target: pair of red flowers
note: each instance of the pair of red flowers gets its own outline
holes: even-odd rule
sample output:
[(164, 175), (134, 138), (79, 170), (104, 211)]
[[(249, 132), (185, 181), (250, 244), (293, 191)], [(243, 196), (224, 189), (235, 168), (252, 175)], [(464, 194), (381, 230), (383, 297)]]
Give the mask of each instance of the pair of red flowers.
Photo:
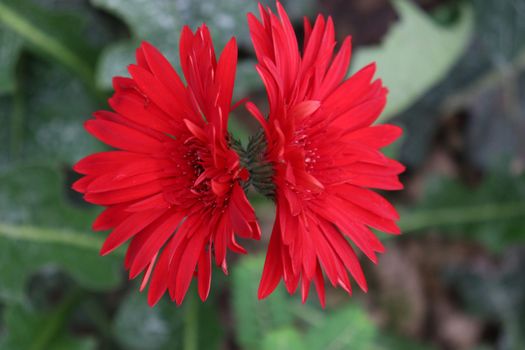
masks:
[(74, 184), (74, 189), (83, 193), (86, 201), (107, 207), (93, 224), (94, 230), (111, 230), (100, 252), (106, 255), (130, 239), (124, 263), (132, 279), (144, 272), (141, 290), (149, 283), (148, 303), (155, 305), (166, 291), (178, 304), (182, 302), (193, 277), (197, 277), (199, 296), (205, 301), (210, 291), (212, 260), (227, 274), (226, 252), (246, 253), (236, 237), (258, 239), (262, 236), (253, 210), (242, 187), (251, 181), (275, 200), (277, 213), (259, 289), (259, 299), (269, 296), (282, 278), (289, 293), (294, 293), (300, 284), (303, 302), (307, 299), (311, 281), (315, 284), (320, 301), (324, 305), (324, 273), (331, 284), (351, 293), (349, 273), (364, 291), (367, 287), (358, 259), (348, 239), (373, 261), (384, 248), (369, 227), (397, 235), (398, 214), (392, 205), (371, 189), (395, 190), (403, 188), (397, 177), (405, 169), (401, 164), (384, 156), (379, 150), (399, 137), (402, 130), (392, 125), (371, 126), (385, 106), (387, 91), (379, 80), (373, 80), (375, 65), (369, 65), (345, 81), (351, 57), (351, 38), (346, 39), (336, 55), (333, 21), (319, 16), (313, 26), (305, 19), (304, 47), (301, 54), (293, 27), (281, 5), (277, 3), (278, 16), (260, 5), (261, 20), (249, 13), (248, 20), (258, 62), (256, 68), (266, 87), (270, 110), (267, 119), (250, 101), (245, 105), (261, 125), (264, 134), (258, 147), (263, 150), (247, 164), (242, 163), (227, 130), (237, 61), (236, 39), (230, 40), (217, 61), (208, 28), (203, 24), (194, 34), (188, 27), (183, 27), (180, 43), (180, 60), (186, 84), (161, 53), (150, 44), (144, 42), (136, 53), (137, 64), (128, 66), (131, 78), (114, 77), (114, 94), (108, 101), (114, 112), (100, 111), (84, 125), (89, 133), (117, 150), (90, 155), (77, 163), (73, 169), (85, 176)]

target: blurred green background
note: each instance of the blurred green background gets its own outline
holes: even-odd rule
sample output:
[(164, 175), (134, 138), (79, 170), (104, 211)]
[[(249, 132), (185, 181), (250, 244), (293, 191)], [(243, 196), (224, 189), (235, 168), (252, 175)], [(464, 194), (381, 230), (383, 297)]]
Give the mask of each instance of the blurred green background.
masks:
[[(204, 304), (189, 296), (181, 308), (165, 299), (154, 308), (149, 308), (136, 283), (128, 281), (122, 267), (123, 249), (106, 258), (97, 255), (105, 234), (90, 232), (90, 224), (100, 209), (89, 206), (68, 188), (78, 178), (70, 167), (83, 156), (104, 149), (81, 128), (92, 112), (104, 107), (111, 92), (111, 76), (125, 74), (126, 65), (134, 61), (133, 50), (144, 38), (159, 47), (177, 67), (179, 30), (186, 23), (194, 28), (204, 20), (211, 28), (218, 50), (235, 33), (241, 46), (235, 98), (248, 96), (261, 105), (267, 102), (255, 69), (245, 14), (257, 8), (252, 0), (0, 0), (0, 285), (0, 350), (176, 349), (333, 350), (346, 349), (525, 349), (525, 74), (525, 0), (283, 0), (299, 32), (303, 14), (314, 18), (318, 12), (334, 17), (339, 40), (351, 33), (354, 43), (353, 72), (371, 61), (378, 61), (379, 75), (390, 89), (389, 104), (382, 120), (404, 126), (404, 137), (387, 151), (409, 167), (403, 178), (406, 190), (388, 195), (401, 212), (404, 235), (391, 239), (381, 234), (388, 248), (377, 266), (361, 258), (370, 284), (368, 295), (356, 289), (351, 299), (340, 290), (328, 289), (326, 310), (320, 308), (314, 294), (304, 306), (281, 288), (262, 303), (255, 297), (273, 217), (273, 203), (254, 196), (253, 200), (264, 230), (262, 243), (248, 243), (249, 256), (231, 256), (231, 274), (226, 279), (216, 268), (210, 299)], [(244, 142), (257, 128), (245, 111), (238, 109), (229, 127)]]

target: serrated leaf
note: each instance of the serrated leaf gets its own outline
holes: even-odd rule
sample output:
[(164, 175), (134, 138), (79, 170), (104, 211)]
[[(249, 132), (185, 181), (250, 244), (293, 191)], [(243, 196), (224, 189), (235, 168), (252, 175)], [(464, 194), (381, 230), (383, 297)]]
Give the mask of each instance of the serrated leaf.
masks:
[(437, 24), (413, 3), (406, 0), (398, 0), (393, 3), (400, 18), (398, 23), (394, 24), (381, 45), (373, 48), (365, 48), (358, 50), (352, 63), (352, 71), (354, 72), (372, 62), (377, 62), (377, 76), (382, 79), (389, 91), (388, 104), (381, 118), (384, 121), (399, 114), (425, 94), (428, 90), (445, 77), (452, 67), (460, 57), (471, 38), (473, 30), (473, 17), (471, 8), (465, 6), (461, 14), (460, 21), (451, 27), (442, 27)]
[(26, 166), (0, 172), (0, 273), (2, 277), (0, 284), (0, 298), (20, 301), (25, 298), (24, 291), (28, 277), (44, 266), (54, 266), (69, 272), (76, 282), (89, 289), (98, 290), (114, 288), (120, 282), (120, 259), (115, 257), (99, 257), (98, 250), (102, 243), (102, 237), (97, 237), (95, 233), (80, 233), (74, 229), (85, 231), (93, 217), (94, 211), (75, 209), (66, 202), (61, 175), (55, 170), (46, 166)]
[[(188, 299), (180, 308), (166, 298), (162, 299), (154, 308), (147, 305), (146, 293), (139, 294), (134, 288), (120, 305), (114, 320), (113, 333), (118, 343), (123, 349), (138, 350), (168, 350), (181, 348), (185, 329), (184, 321), (187, 313), (195, 310), (188, 310)], [(199, 349), (205, 350), (218, 348), (218, 343), (222, 334), (222, 328), (219, 323), (216, 311), (208, 304), (201, 304), (200, 301), (191, 300), (196, 303), (197, 321), (198, 337), (197, 341)], [(186, 298), (196, 297), (196, 295), (191, 295)]]
[(263, 257), (255, 257), (245, 258), (234, 267), (232, 272), (233, 288), (232, 302), (236, 321), (236, 334), (238, 342), (246, 349), (256, 349), (261, 345), (260, 341), (267, 332), (290, 325), (293, 320), (293, 316), (291, 312), (293, 304), (286, 296), (284, 290), (279, 287), (267, 299), (261, 300), (257, 300), (257, 291), (261, 275), (264, 262)]
[(178, 42), (181, 30), (184, 25), (188, 25), (194, 29), (205, 22), (210, 28), (216, 49), (220, 52), (226, 43), (232, 36), (236, 37), (240, 44), (246, 46), (250, 45), (249, 32), (246, 27), (246, 14), (257, 10), (256, 1), (235, 0), (199, 2), (183, 0), (159, 0), (155, 1), (133, 0), (91, 0), (91, 3), (95, 6), (115, 14), (127, 23), (132, 33), (132, 38), (127, 42), (119, 42), (106, 49), (99, 62), (97, 74), (97, 84), (103, 88), (109, 88), (111, 84), (111, 77), (124, 74), (126, 66), (134, 61), (134, 50), (139, 44), (141, 40), (147, 40), (159, 48), (175, 67), (179, 67)]
[(339, 350), (350, 349), (361, 350), (375, 349), (377, 331), (375, 326), (366, 313), (356, 305), (349, 305), (340, 310), (328, 314), (321, 324), (308, 332), (305, 338), (305, 342), (309, 350)]
[(27, 306), (13, 304), (8, 307), (5, 313), (4, 318), (7, 330), (7, 334), (0, 341), (1, 349), (12, 350), (44, 350), (48, 349), (59, 350), (92, 350), (96, 349), (96, 344), (94, 340), (89, 338), (76, 338), (60, 329), (61, 324), (66, 316), (62, 314), (66, 310), (61, 306), (51, 312), (38, 312)]

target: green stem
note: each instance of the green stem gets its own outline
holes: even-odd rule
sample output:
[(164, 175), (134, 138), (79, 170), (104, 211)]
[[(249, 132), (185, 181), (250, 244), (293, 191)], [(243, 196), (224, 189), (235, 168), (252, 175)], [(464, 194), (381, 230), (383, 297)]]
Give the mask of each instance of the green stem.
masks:
[(45, 350), (50, 348), (50, 344), (54, 339), (62, 328), (74, 307), (81, 299), (82, 293), (79, 289), (74, 289), (65, 299), (45, 325), (37, 335), (34, 340), (30, 349), (33, 350)]
[[(485, 204), (466, 207), (462, 207), (438, 209), (431, 209), (419, 212), (407, 213), (401, 215), (400, 226), (403, 232), (410, 232), (432, 227), (459, 224), (485, 222), (495, 220), (518, 218), (525, 216), (525, 202), (510, 202), (512, 203), (492, 204)], [(77, 232), (60, 230), (30, 226), (15, 225), (0, 223), (0, 237), (43, 244), (58, 244), (66, 246), (92, 250), (98, 252), (103, 243), (103, 238), (92, 235), (82, 234)], [(118, 250), (114, 253), (121, 254), (122, 250)]]
[(198, 350), (198, 306), (197, 295), (191, 287), (186, 298), (186, 310), (184, 324), (184, 329), (183, 350)]
[(24, 114), (22, 89), (18, 80), (15, 84), (10, 125), (10, 154), (11, 159), (16, 159), (20, 154), (24, 133), (23, 124), (24, 126)]
[(399, 225), (403, 232), (415, 231), (431, 227), (459, 224), (484, 222), (494, 220), (509, 219), (525, 216), (525, 202), (512, 202), (514, 203), (494, 204), (486, 204), (464, 207), (437, 209), (433, 209), (402, 215)]
[(85, 82), (88, 86), (96, 91), (93, 79), (93, 73), (92, 69), (88, 63), (62, 43), (46, 33), (42, 31), (32, 23), (18, 13), (7, 4), (0, 2), (0, 22), (18, 34), (33, 45), (57, 60), (77, 73)]
[[(31, 226), (13, 225), (0, 223), (0, 238), (4, 237), (13, 240), (24, 241), (41, 244), (51, 244), (62, 245), (66, 247), (70, 247), (91, 250), (95, 253), (98, 253), (103, 243), (103, 239), (94, 235), (82, 234), (81, 233), (69, 230), (60, 230), (47, 228), (43, 228)], [(114, 254), (123, 256), (124, 252), (121, 248), (112, 253)]]

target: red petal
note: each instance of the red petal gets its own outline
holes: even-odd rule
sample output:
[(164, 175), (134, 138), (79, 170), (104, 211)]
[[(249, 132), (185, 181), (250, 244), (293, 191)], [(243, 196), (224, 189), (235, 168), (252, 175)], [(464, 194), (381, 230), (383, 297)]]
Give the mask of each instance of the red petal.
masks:
[(336, 230), (332, 223), (324, 222), (322, 226), (325, 234), (331, 245), (337, 253), (347, 269), (349, 270), (352, 276), (356, 281), (362, 290), (366, 292), (368, 290), (365, 277), (357, 256), (348, 241), (343, 237), (341, 233)]
[(352, 141), (365, 144), (370, 147), (378, 149), (387, 146), (392, 143), (400, 137), (402, 133), (402, 129), (397, 126), (387, 124), (385, 125), (378, 125), (360, 129), (354, 131), (345, 136), (345, 140)]
[(369, 211), (386, 219), (393, 220), (398, 220), (399, 216), (396, 210), (388, 201), (378, 194), (373, 191), (350, 185), (346, 185), (344, 186), (336, 187), (334, 191), (342, 200), (346, 200)]
[(130, 65), (128, 69), (131, 75), (137, 84), (147, 97), (161, 109), (173, 118), (181, 118), (184, 116), (188, 117), (194, 115), (193, 111), (182, 96), (177, 96), (175, 91), (171, 91), (163, 84), (151, 73), (144, 69), (138, 66)]
[(323, 80), (322, 85), (319, 90), (320, 91), (319, 95), (315, 96), (316, 98), (323, 99), (331, 93), (340, 83), (345, 77), (347, 73), (350, 64), (351, 50), (351, 41), (350, 37), (346, 37), (344, 41), (339, 52), (335, 57)]
[(318, 263), (318, 265), (316, 271), (316, 276), (315, 274), (314, 282), (317, 292), (320, 303), (323, 309), (326, 307), (325, 294), (324, 279), (321, 268)]
[(202, 301), (205, 301), (209, 295), (211, 283), (211, 249), (202, 249), (199, 259), (198, 264), (198, 283), (199, 295)]
[(184, 216), (184, 214), (180, 212), (170, 212), (172, 213), (167, 213), (157, 221), (157, 224), (149, 226), (144, 232), (148, 232), (148, 237), (142, 245), (133, 260), (130, 270), (130, 278), (135, 278), (147, 265), (152, 258), (175, 232), (176, 229), (179, 225)]
[(169, 242), (164, 248), (152, 276), (150, 286), (148, 293), (148, 304), (153, 307), (161, 298), (166, 291), (168, 287), (168, 271), (174, 252), (174, 245), (175, 237), (172, 237)]
[(359, 101), (359, 98), (366, 94), (370, 89), (370, 83), (375, 73), (376, 69), (375, 63), (372, 63), (356, 73), (342, 84), (331, 94), (325, 99), (323, 106), (326, 110), (331, 111), (334, 115), (338, 115), (352, 107), (355, 103)]
[[(221, 108), (224, 113), (229, 113), (232, 98), (237, 64), (237, 46), (235, 38), (232, 38), (225, 47), (218, 62), (216, 71), (214, 81), (219, 84), (219, 100), (217, 105)], [(220, 126), (221, 126), (220, 133), (225, 132), (227, 128), (227, 120), (225, 117)]]
[(172, 66), (162, 53), (149, 43), (147, 42), (143, 42), (142, 47), (147, 61), (151, 71), (160, 82), (167, 88), (181, 97), (185, 95), (185, 88), (183, 83), (179, 76)]
[(162, 191), (164, 189), (159, 182), (152, 182), (140, 185), (123, 189), (98, 193), (88, 193), (84, 195), (84, 199), (89, 202), (95, 204), (107, 206), (145, 198), (146, 197), (153, 196)]
[(97, 178), (93, 176), (84, 176), (72, 184), (72, 189), (80, 193), (86, 193), (88, 186)]
[(110, 234), (106, 239), (101, 249), (100, 254), (103, 255), (107, 255), (126, 241), (144, 229), (162, 215), (164, 211), (153, 210), (153, 211), (140, 212), (131, 215), (121, 222)]
[(157, 252), (149, 264), (147, 269), (145, 273), (139, 289), (142, 292), (145, 288), (148, 282), (153, 269), (154, 268), (156, 259), (157, 259), (158, 254)]
[(96, 153), (86, 157), (79, 161), (73, 168), (76, 172), (83, 174), (92, 174), (94, 175), (103, 174), (113, 169), (118, 168), (137, 160), (148, 159), (141, 155), (134, 153), (119, 151), (106, 152)]
[(176, 277), (175, 296), (175, 300), (178, 305), (181, 304), (189, 287), (201, 252), (204, 248), (203, 245), (206, 234), (205, 230), (202, 226), (196, 227), (182, 255)]
[(163, 145), (157, 140), (138, 131), (122, 125), (113, 122), (102, 120), (89, 120), (84, 124), (87, 131), (103, 142), (113, 147), (128, 151), (140, 153), (159, 153), (163, 152)]
[(97, 217), (92, 226), (93, 231), (102, 231), (107, 230), (116, 226), (132, 214), (126, 211), (125, 210), (128, 205), (114, 205), (116, 206), (111, 206), (107, 208)]
[(117, 176), (113, 173), (108, 173), (97, 178), (89, 184), (87, 190), (92, 193), (104, 192), (132, 187), (160, 180), (162, 177), (167, 176), (162, 172), (152, 172), (143, 174), (124, 177), (120, 176)]
[(278, 226), (274, 225), (274, 229), (271, 236), (267, 252), (262, 276), (258, 290), (258, 298), (263, 299), (270, 295), (277, 286), (282, 276), (282, 272), (281, 247), (280, 233)]

